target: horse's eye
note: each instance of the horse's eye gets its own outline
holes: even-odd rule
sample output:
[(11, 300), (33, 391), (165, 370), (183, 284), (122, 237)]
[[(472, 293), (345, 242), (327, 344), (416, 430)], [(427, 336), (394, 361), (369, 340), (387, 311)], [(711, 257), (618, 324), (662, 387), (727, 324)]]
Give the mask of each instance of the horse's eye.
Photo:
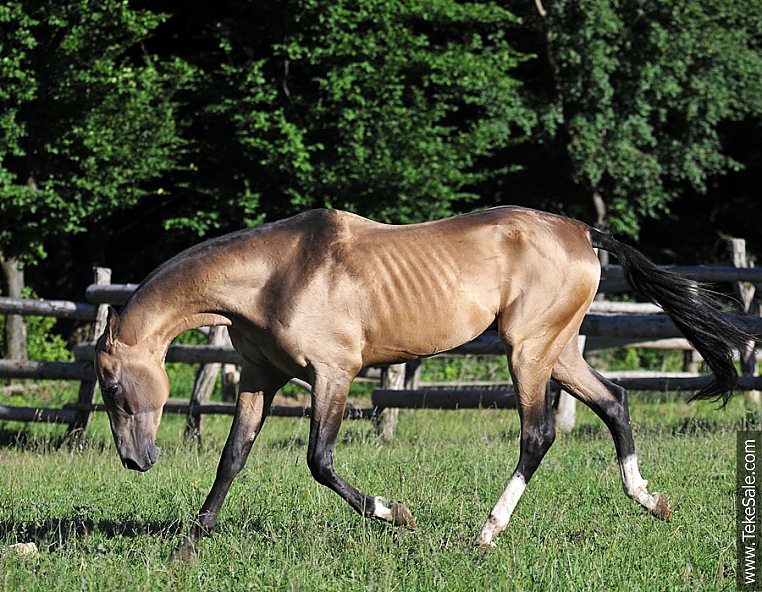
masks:
[(119, 388), (118, 384), (113, 384), (106, 386), (103, 391), (104, 394), (110, 397), (114, 397), (117, 393), (119, 389)]

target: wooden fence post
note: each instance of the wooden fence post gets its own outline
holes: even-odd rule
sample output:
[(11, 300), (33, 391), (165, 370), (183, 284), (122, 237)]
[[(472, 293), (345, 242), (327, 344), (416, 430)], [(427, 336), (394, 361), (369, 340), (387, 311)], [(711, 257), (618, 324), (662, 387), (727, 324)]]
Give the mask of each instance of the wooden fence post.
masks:
[[(223, 364), (216, 362), (203, 364), (197, 373), (190, 402), (191, 406), (186, 423), (184, 435), (186, 441), (200, 440), (204, 417), (193, 409), (196, 406), (208, 404), (215, 387), (216, 382)], [(208, 335), (207, 344), (215, 346), (224, 346), (228, 341), (227, 327), (221, 326), (212, 326)]]
[[(560, 431), (570, 432), (574, 427), (576, 419), (576, 399), (564, 390), (560, 390), (556, 402), (555, 418), (556, 426)], [(578, 338), (578, 345), (580, 353), (584, 353), (586, 340), (586, 336), (580, 335)]]
[[(394, 390), (417, 389), (421, 370), (421, 360), (414, 360), (409, 362), (390, 366), (382, 369), (380, 389), (385, 390)], [(376, 418), (376, 432), (384, 441), (390, 441), (394, 439), (399, 412), (399, 408), (383, 408)]]
[[(83, 435), (87, 429), (91, 420), (94, 406), (98, 392), (98, 382), (93, 368), (89, 373), (89, 378), (81, 381), (77, 403), (78, 413), (67, 429), (66, 437)], [(96, 317), (91, 326), (88, 336), (89, 341), (95, 341), (100, 337), (106, 326), (108, 310), (108, 304), (99, 304)], [(111, 284), (111, 268), (94, 267), (94, 283), (98, 285)]]
[[(399, 412), (399, 408), (383, 408), (376, 418), (376, 434), (386, 441), (390, 441), (394, 439)], [(381, 372), (381, 381), (380, 388), (391, 390), (403, 390), (405, 383), (405, 364), (397, 364), (383, 368)]]
[[(744, 310), (748, 315), (760, 316), (760, 309), (756, 297), (756, 287), (755, 283), (738, 281), (734, 285)], [(756, 355), (756, 343), (753, 339), (747, 343), (745, 351), (740, 352), (741, 368), (742, 375), (749, 376), (759, 376)], [(752, 267), (747, 260), (745, 244), (745, 239), (731, 238), (732, 263), (735, 267), (744, 268)], [(758, 405), (762, 402), (759, 391), (754, 390), (747, 393), (749, 400)]]
[(235, 364), (222, 364), (222, 392), (221, 397), (223, 402), (236, 402), (237, 398), (238, 385), (240, 380), (240, 373)]

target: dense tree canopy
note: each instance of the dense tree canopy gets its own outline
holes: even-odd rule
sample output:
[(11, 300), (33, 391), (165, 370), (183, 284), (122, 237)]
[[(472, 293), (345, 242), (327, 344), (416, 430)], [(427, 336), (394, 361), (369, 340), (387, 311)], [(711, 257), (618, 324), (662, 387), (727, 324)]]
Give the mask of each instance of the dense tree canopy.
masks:
[[(187, 226), (200, 232), (289, 215), (308, 208), (324, 206), (346, 208), (385, 220), (414, 221), (450, 214), (471, 197), (473, 183), (501, 173), (480, 163), (482, 157), (527, 137), (534, 115), (523, 105), (510, 71), (525, 58), (511, 48), (506, 33), (516, 18), (495, 4), (460, 4), (452, 0), (370, 0), (362, 2), (295, 0), (277, 8), (249, 2), (226, 3), (223, 8), (207, 3), (176, 9), (176, 16), (166, 24), (168, 35), (155, 37), (154, 51), (179, 57), (194, 67), (194, 84), (188, 91), (184, 114), (189, 147), (184, 188), (172, 202), (182, 213), (169, 222), (172, 227)], [(188, 44), (194, 36), (200, 43)]]
[[(173, 79), (179, 74), (170, 61), (155, 64), (138, 51), (138, 45), (161, 20), (152, 12), (132, 10), (127, 2), (79, 0), (64, 2), (35, 2), (11, 0), (0, 7), (0, 262), (5, 278), (5, 294), (21, 297), (24, 281), (22, 263), (38, 261), (52, 245), (58, 246), (71, 235), (85, 230), (107, 213), (111, 214), (136, 204), (139, 199), (161, 192), (160, 175), (173, 167), (181, 140), (176, 134), (172, 100)], [(6, 342), (13, 358), (24, 359), (26, 352), (21, 318), (11, 316), (6, 325)]]
[(747, 27), (749, 5), (738, 11), (728, 3), (703, 0), (661, 0), (652, 2), (599, 0), (592, 2), (553, 1), (544, 19), (547, 33), (553, 40), (547, 51), (553, 55), (557, 88), (556, 95), (575, 179), (602, 204), (598, 204), (601, 221), (609, 220), (614, 231), (636, 235), (640, 219), (656, 216), (687, 188), (704, 193), (709, 177), (738, 167), (738, 162), (729, 157), (720, 143), (718, 124), (744, 118), (748, 112), (762, 114), (762, 86), (760, 54), (754, 45), (756, 32)]
[(0, 7), (1, 44), (0, 79), (0, 250), (32, 260), (42, 254), (46, 239), (56, 240), (82, 230), (105, 213), (135, 205), (140, 198), (163, 191), (160, 185), (150, 184), (173, 166), (181, 140), (176, 134), (172, 100), (173, 79), (178, 73), (169, 60), (157, 65), (147, 56), (138, 55), (139, 44), (161, 20), (151, 12), (133, 10), (123, 1), (26, 2), (13, 0)]
[(56, 267), (59, 282), (80, 291), (94, 262), (115, 267), (119, 278), (135, 281), (176, 250), (205, 236), (320, 206), (347, 208), (383, 220), (405, 223), (501, 203), (514, 203), (550, 209), (609, 226), (613, 232), (660, 238), (645, 247), (653, 255), (679, 252), (708, 257), (718, 236), (746, 231), (759, 188), (759, 131), (762, 71), (759, 49), (761, 0), (743, 4), (705, 0), (552, 0), (508, 3), (443, 0), (291, 0), (276, 3), (235, 0), (225, 3), (130, 0), (104, 2), (11, 0), (0, 11), (0, 248), (32, 258), (46, 245), (56, 244), (46, 265)]

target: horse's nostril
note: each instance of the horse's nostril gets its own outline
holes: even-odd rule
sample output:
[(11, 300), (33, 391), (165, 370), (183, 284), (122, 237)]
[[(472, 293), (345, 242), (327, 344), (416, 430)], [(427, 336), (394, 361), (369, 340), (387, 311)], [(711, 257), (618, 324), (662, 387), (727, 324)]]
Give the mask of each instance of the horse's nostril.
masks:
[(161, 449), (154, 445), (153, 445), (148, 448), (147, 452), (149, 461), (150, 461), (151, 465), (155, 464), (158, 460), (161, 454)]
[(143, 470), (141, 466), (134, 460), (129, 458), (125, 459), (123, 459), (122, 463), (124, 467), (124, 468), (132, 470), (141, 471)]

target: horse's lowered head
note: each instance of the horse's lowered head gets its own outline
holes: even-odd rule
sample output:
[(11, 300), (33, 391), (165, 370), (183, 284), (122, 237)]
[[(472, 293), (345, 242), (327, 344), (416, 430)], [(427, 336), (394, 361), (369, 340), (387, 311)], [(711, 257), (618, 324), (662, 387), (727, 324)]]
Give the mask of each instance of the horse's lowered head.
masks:
[(115, 310), (109, 308), (107, 327), (97, 343), (95, 354), (95, 368), (118, 453), (125, 468), (147, 472), (159, 458), (160, 450), (155, 443), (156, 433), (161, 419), (163, 407), (169, 395), (169, 381), (162, 364), (163, 356), (142, 345), (128, 345), (120, 341), (120, 319)]

